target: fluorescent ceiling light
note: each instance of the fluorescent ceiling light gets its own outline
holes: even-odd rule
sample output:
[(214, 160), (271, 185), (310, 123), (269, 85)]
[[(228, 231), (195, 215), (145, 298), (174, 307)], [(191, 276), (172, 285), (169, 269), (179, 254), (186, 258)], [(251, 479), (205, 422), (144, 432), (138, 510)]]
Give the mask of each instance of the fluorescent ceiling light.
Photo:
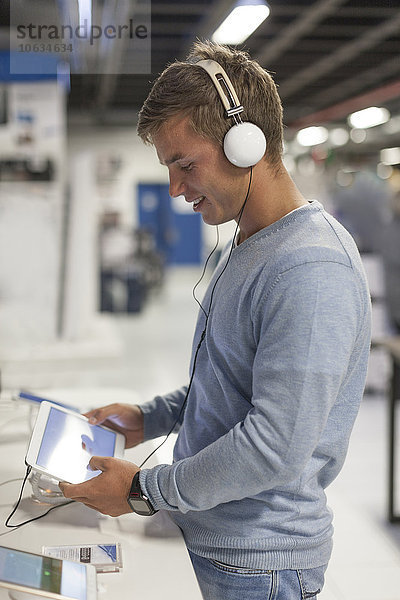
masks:
[(334, 129), (330, 131), (329, 135), (329, 139), (331, 143), (335, 146), (342, 146), (346, 144), (349, 140), (349, 134), (347, 130), (339, 127)]
[(348, 117), (348, 121), (352, 127), (357, 128), (363, 129), (373, 127), (384, 123), (388, 121), (390, 117), (389, 111), (385, 108), (374, 107), (370, 107), (353, 113)]
[(252, 4), (248, 3), (236, 6), (213, 34), (211, 39), (215, 42), (223, 44), (239, 44), (245, 41), (261, 24), (270, 14), (270, 9), (266, 4), (253, 2)]
[(350, 131), (350, 137), (353, 142), (357, 144), (361, 144), (362, 143), (366, 140), (367, 136), (366, 130), (362, 129), (355, 128)]
[(86, 26), (90, 28), (92, 24), (92, 0), (78, 0), (79, 22), (80, 26)]
[(328, 131), (325, 127), (319, 126), (313, 126), (302, 129), (298, 132), (296, 138), (299, 144), (306, 147), (311, 146), (317, 145), (325, 142), (328, 138)]
[(386, 148), (381, 150), (380, 155), (381, 162), (385, 164), (386, 165), (393, 165), (400, 164), (400, 147), (394, 147), (390, 148)]

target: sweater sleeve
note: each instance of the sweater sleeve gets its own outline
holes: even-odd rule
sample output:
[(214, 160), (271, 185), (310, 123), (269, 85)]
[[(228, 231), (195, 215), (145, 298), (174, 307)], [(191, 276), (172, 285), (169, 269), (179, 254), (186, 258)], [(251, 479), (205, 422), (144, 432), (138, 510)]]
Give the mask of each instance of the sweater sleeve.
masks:
[[(333, 262), (315, 262), (294, 267), (278, 276), (273, 285), (254, 296), (251, 312), (255, 340), (257, 345), (253, 365), (252, 406), (244, 420), (238, 423), (224, 435), (195, 455), (169, 465), (161, 465), (142, 472), (140, 478), (142, 486), (156, 508), (185, 512), (207, 510), (219, 504), (243, 499), (291, 482), (299, 476), (318, 445), (341, 386), (345, 385), (349, 370), (356, 368), (355, 346), (368, 344), (369, 310), (366, 298), (362, 298), (355, 275), (350, 266)], [(345, 419), (345, 408), (338, 413)], [(340, 419), (334, 426), (340, 428)], [(329, 454), (329, 446), (324, 450)]]
[(144, 416), (144, 441), (150, 440), (160, 436), (168, 434), (175, 423), (174, 431), (178, 431), (183, 419), (184, 413), (184, 403), (187, 391), (187, 386), (184, 386), (164, 396), (157, 396), (151, 401), (141, 405), (140, 408)]

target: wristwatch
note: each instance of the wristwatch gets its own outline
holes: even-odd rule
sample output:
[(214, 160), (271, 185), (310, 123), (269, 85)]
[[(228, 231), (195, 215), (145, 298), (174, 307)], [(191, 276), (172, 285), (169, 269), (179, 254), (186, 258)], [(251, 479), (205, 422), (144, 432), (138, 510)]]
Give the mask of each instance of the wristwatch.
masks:
[(134, 512), (140, 515), (145, 516), (150, 516), (158, 512), (154, 509), (149, 500), (142, 492), (140, 485), (139, 478), (140, 471), (138, 471), (133, 478), (131, 488), (127, 499), (128, 503)]

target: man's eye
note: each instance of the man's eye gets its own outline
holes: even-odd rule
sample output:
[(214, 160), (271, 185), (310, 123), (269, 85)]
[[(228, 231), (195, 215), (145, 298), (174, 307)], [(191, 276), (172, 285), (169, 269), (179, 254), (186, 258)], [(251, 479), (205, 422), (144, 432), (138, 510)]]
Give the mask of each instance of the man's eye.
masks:
[(182, 165), (181, 168), (183, 171), (188, 172), (192, 169), (193, 165), (191, 162), (190, 164), (186, 165)]

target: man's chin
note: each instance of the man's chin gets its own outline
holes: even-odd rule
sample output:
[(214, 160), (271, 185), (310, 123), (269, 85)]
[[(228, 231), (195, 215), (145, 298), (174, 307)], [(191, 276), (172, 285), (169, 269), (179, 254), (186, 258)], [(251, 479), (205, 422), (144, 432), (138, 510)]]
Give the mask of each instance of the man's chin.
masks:
[(202, 218), (204, 223), (211, 226), (219, 225), (220, 224), (219, 221), (216, 220), (202, 214)]
[(213, 226), (221, 225), (225, 223), (229, 222), (233, 219), (222, 218), (221, 216), (219, 217), (215, 215), (212, 215), (201, 213), (202, 218), (204, 223), (208, 225)]

